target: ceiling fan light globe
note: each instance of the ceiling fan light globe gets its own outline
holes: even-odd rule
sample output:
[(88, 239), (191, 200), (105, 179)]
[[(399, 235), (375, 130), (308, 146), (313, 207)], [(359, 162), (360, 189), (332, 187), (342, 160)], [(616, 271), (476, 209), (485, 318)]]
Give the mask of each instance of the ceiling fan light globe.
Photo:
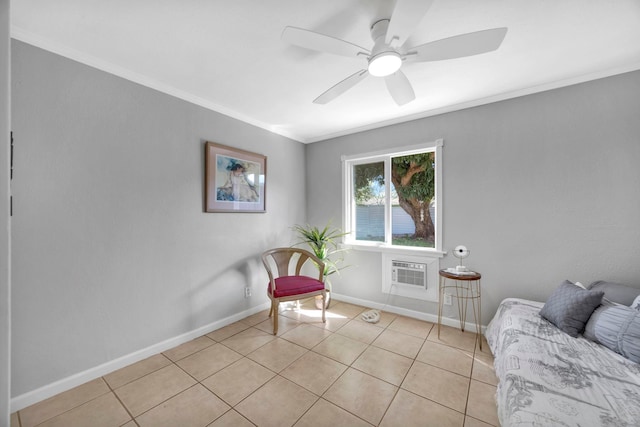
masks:
[(398, 53), (392, 51), (390, 52), (383, 52), (374, 56), (369, 60), (368, 69), (369, 74), (378, 77), (384, 77), (392, 74), (399, 70), (402, 64), (402, 59)]

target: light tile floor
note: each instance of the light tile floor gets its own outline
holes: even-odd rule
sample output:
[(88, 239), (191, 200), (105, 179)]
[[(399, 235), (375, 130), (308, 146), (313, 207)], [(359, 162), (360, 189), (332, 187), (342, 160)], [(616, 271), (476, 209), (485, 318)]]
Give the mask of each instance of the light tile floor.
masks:
[(272, 335), (272, 323), (266, 310), (167, 351), (131, 365), (12, 414), (11, 427), (56, 426), (126, 426), (278, 426), (376, 426), (467, 427), (498, 426), (494, 397), (497, 380), (493, 371), (493, 359), (485, 341), (481, 352), (474, 334), (443, 326), (439, 340), (435, 324), (383, 312), (379, 324), (369, 324), (359, 318), (367, 308), (333, 300), (325, 325), (320, 321), (320, 313), (309, 299), (298, 308), (294, 304), (281, 308), (278, 336)]

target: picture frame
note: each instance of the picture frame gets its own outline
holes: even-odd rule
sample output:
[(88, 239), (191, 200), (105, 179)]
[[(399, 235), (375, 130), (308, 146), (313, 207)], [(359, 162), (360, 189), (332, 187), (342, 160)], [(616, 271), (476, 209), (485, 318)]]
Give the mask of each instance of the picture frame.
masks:
[(266, 173), (267, 157), (263, 155), (207, 141), (205, 145), (205, 212), (233, 212), (266, 213)]

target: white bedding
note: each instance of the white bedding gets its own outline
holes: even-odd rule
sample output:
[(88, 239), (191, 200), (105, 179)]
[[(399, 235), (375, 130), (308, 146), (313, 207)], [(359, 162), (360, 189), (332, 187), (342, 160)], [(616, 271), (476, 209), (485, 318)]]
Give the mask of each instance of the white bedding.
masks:
[(499, 381), (497, 392), (498, 416), (502, 427), (515, 426), (578, 426), (585, 427), (598, 426), (625, 427), (640, 426), (640, 365), (582, 337), (572, 338), (538, 315), (543, 303), (517, 299), (506, 299), (500, 305), (494, 318), (487, 327), (486, 337), (495, 358), (495, 368)]

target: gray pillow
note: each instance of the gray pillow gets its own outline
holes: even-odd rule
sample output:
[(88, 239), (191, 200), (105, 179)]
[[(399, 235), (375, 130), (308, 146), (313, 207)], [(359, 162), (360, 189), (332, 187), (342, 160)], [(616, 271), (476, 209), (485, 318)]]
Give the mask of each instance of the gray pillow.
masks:
[(541, 316), (572, 337), (577, 337), (582, 331), (586, 323), (593, 312), (600, 304), (603, 298), (604, 292), (587, 290), (579, 287), (568, 281), (565, 281), (556, 289), (546, 302), (540, 312)]
[(602, 291), (605, 293), (604, 297), (609, 300), (623, 305), (630, 306), (634, 300), (640, 293), (640, 288), (632, 287), (626, 285), (610, 282), (600, 280), (592, 283), (589, 285), (588, 289)]
[(585, 328), (584, 337), (590, 340), (600, 344), (612, 350), (637, 363), (640, 363), (640, 311), (634, 309), (626, 306), (605, 301), (601, 306), (594, 311)]

